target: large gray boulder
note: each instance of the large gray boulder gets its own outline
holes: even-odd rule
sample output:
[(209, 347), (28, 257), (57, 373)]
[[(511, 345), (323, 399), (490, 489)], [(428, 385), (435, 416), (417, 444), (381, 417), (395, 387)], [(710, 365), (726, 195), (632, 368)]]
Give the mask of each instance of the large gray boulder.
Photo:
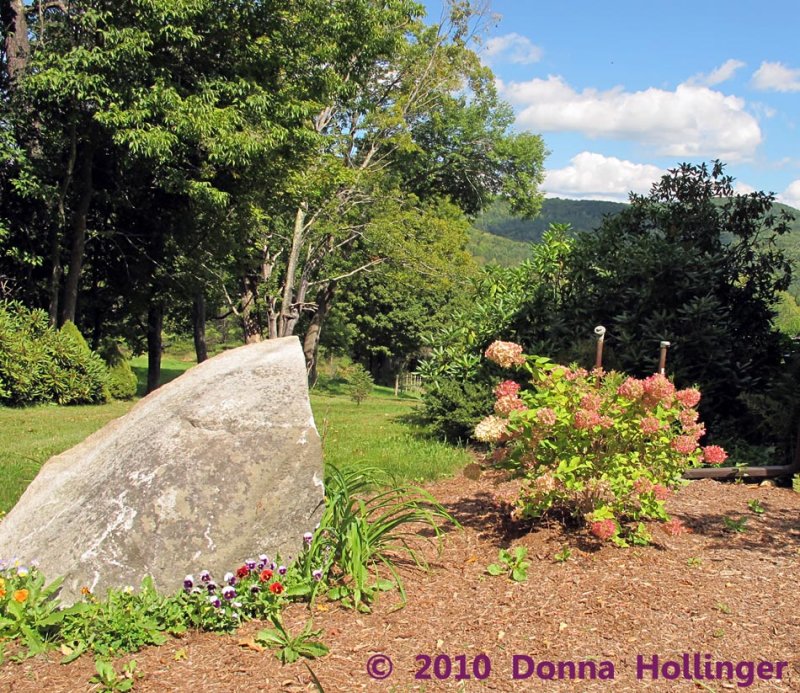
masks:
[(83, 585), (102, 595), (108, 587), (138, 586), (144, 576), (150, 574), (161, 591), (178, 590), (185, 574), (207, 569), (219, 577), (259, 554), (296, 556), (302, 545), (302, 534), (313, 529), (321, 514), (323, 469), (321, 447), (309, 403), (304, 359), (298, 339), (291, 337), (249, 345), (226, 352), (203, 363), (141, 400), (128, 414), (112, 422), (75, 447), (48, 461), (0, 526), (0, 558), (17, 558), (26, 563), (36, 560), (48, 579), (65, 575), (61, 598), (67, 605), (78, 599)]

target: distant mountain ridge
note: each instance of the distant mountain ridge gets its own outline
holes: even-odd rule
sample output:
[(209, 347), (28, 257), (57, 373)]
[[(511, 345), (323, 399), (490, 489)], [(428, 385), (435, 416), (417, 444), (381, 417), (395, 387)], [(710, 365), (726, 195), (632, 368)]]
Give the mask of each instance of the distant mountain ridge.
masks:
[(475, 228), (513, 240), (527, 242), (538, 242), (551, 223), (569, 223), (575, 231), (590, 231), (599, 227), (606, 215), (613, 215), (625, 208), (627, 204), (607, 201), (577, 200), (554, 198), (548, 198), (543, 201), (541, 212), (536, 218), (529, 220), (521, 219), (513, 215), (507, 202), (499, 201), (487, 208), (475, 222)]
[[(527, 220), (514, 216), (507, 202), (499, 201), (490, 206), (477, 218), (471, 231), (468, 249), (480, 264), (496, 263), (505, 266), (513, 266), (530, 257), (530, 244), (539, 242), (545, 230), (553, 223), (569, 223), (575, 231), (592, 231), (601, 225), (605, 216), (619, 213), (628, 204), (605, 201), (574, 200), (555, 198), (548, 198), (543, 201), (542, 211), (535, 219)], [(794, 267), (792, 292), (800, 294), (800, 210), (781, 203), (774, 203), (773, 214), (784, 209), (795, 215), (790, 232), (778, 239), (778, 245), (785, 250)]]
[(514, 216), (507, 201), (497, 201), (483, 212), (476, 220), (470, 234), (468, 249), (480, 264), (494, 263), (505, 266), (513, 266), (530, 257), (530, 243), (538, 243), (551, 223), (568, 223), (576, 231), (591, 231), (599, 227), (606, 215), (619, 213), (627, 204), (606, 201), (574, 200), (555, 198), (548, 198), (543, 201), (542, 210), (536, 218), (528, 220)]

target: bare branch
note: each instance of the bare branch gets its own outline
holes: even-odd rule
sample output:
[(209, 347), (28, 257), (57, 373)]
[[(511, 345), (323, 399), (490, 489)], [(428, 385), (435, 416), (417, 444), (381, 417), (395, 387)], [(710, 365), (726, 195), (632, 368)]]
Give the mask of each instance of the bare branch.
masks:
[(354, 275), (360, 272), (365, 271), (371, 267), (381, 264), (386, 261), (386, 258), (377, 258), (351, 271), (344, 274), (315, 281), (309, 282), (309, 286), (313, 286), (326, 283), (326, 282), (339, 281)]

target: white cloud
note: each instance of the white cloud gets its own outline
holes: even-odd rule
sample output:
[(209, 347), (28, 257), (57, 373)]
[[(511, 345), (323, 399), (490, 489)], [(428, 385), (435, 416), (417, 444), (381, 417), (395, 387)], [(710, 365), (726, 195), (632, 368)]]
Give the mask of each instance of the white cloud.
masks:
[(709, 86), (713, 86), (724, 82), (732, 78), (736, 71), (746, 65), (742, 61), (734, 59), (730, 59), (707, 74), (699, 74), (691, 78), (687, 83), (692, 84), (697, 84)]
[(736, 194), (743, 195), (748, 195), (754, 192), (756, 192), (756, 188), (745, 182), (736, 180), (734, 183), (734, 190)]
[(763, 138), (757, 119), (745, 110), (745, 101), (699, 85), (684, 83), (672, 91), (653, 88), (629, 93), (620, 86), (604, 92), (591, 88), (578, 92), (558, 76), (550, 76), (546, 79), (535, 79), (525, 82), (513, 82), (503, 85), (503, 97), (519, 108), (517, 125), (536, 131), (575, 131), (594, 138), (601, 137), (620, 140), (633, 140), (651, 147), (660, 155), (690, 158), (710, 156), (729, 161), (738, 161), (752, 156)]
[(800, 179), (797, 179), (790, 184), (783, 193), (777, 196), (778, 201), (782, 202), (793, 207), (800, 209)]
[(755, 88), (768, 91), (789, 92), (793, 92), (800, 91), (800, 69), (796, 68), (790, 68), (779, 62), (766, 62), (765, 60), (753, 75), (752, 79), (752, 83)]
[(516, 33), (508, 34), (488, 39), (482, 51), (483, 55), (488, 59), (494, 58), (499, 61), (504, 61), (519, 64), (531, 64), (539, 61), (543, 53), (542, 49), (534, 44), (526, 37)]
[(584, 151), (572, 158), (568, 166), (547, 172), (543, 188), (549, 196), (584, 199), (627, 201), (629, 192), (644, 194), (649, 192), (652, 186), (666, 172), (656, 166), (647, 164), (640, 164), (592, 152)]

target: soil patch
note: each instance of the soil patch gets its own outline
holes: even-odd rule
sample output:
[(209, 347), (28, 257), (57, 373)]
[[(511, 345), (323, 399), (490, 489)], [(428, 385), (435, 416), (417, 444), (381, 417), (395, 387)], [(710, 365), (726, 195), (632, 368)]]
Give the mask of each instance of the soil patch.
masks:
[[(409, 604), (396, 610), (396, 593), (386, 594), (371, 614), (357, 614), (330, 603), (315, 604), (313, 621), (332, 653), (308, 664), (326, 692), (463, 690), (520, 691), (651, 691), (800, 690), (800, 605), (796, 588), (800, 569), (800, 495), (783, 488), (695, 480), (668, 501), (668, 509), (693, 531), (674, 538), (654, 528), (654, 545), (624, 550), (597, 541), (583, 530), (566, 530), (557, 523), (527, 526), (511, 521), (511, 510), (518, 486), (499, 472), (487, 472), (477, 480), (459, 476), (427, 487), (463, 524), (463, 530), (448, 529), (439, 554), (434, 543), (425, 548), (431, 572), (403, 568)], [(134, 658), (142, 675), (133, 689), (138, 692), (197, 691), (208, 693), (246, 691), (317, 691), (305, 662), (282, 667), (272, 652), (258, 652), (240, 644), (265, 625), (251, 622), (233, 636), (196, 633), (116, 661), (117, 668)], [(0, 690), (66, 692), (92, 690), (93, 659), (85, 656), (68, 666), (58, 665), (59, 655), (53, 654), (0, 667)], [(757, 679), (745, 687), (748, 666), (742, 665), (731, 680), (698, 679), (694, 669), (726, 662), (788, 662), (781, 680)], [(496, 561), (499, 548), (526, 546), (531, 562), (527, 583), (487, 575), (485, 566)], [(558, 675), (558, 661), (567, 678), (573, 663), (583, 662), (584, 679), (513, 678), (515, 654), (518, 676), (539, 665), (538, 673)], [(652, 678), (653, 656), (688, 667), (689, 678)], [(366, 673), (367, 662), (378, 653), (392, 658), (393, 672), (386, 680), (375, 681)], [(292, 605), (284, 615), (289, 630), (299, 632), (310, 613), (304, 605)], [(723, 518), (748, 518), (743, 533), (726, 530)], [(566, 545), (573, 555), (563, 564), (553, 558)], [(765, 512), (757, 516), (747, 505), (756, 498)], [(591, 679), (592, 669), (608, 677), (610, 665), (614, 679)], [(427, 673), (418, 653), (432, 658)], [(448, 659), (452, 668), (448, 680), (436, 680), (446, 672)], [(637, 677), (637, 657), (646, 667)], [(431, 675), (429, 680), (414, 678), (422, 672)]]

